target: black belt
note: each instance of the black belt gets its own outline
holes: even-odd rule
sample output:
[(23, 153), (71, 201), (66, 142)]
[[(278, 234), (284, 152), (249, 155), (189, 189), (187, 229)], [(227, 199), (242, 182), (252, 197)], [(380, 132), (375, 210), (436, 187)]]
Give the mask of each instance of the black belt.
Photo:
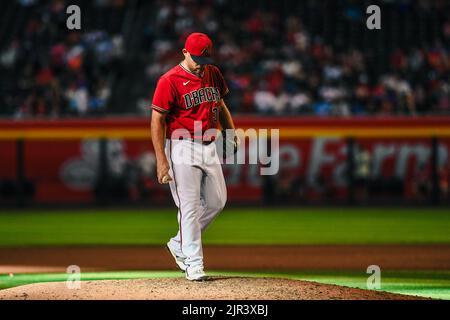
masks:
[(188, 140), (193, 142), (200, 143), (204, 145), (208, 145), (212, 143), (213, 141), (214, 143), (214, 140), (210, 140), (206, 141), (199, 139), (191, 138), (179, 137), (178, 140)]

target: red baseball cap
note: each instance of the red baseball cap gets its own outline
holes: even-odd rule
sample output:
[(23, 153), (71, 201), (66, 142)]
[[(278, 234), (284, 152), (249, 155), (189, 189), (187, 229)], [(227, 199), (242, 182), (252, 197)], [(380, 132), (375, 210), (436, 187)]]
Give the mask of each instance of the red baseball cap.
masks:
[(206, 34), (202, 33), (191, 33), (187, 38), (185, 44), (185, 48), (190, 54), (193, 60), (198, 64), (211, 64), (213, 61), (211, 56), (212, 52), (213, 45), (211, 40)]

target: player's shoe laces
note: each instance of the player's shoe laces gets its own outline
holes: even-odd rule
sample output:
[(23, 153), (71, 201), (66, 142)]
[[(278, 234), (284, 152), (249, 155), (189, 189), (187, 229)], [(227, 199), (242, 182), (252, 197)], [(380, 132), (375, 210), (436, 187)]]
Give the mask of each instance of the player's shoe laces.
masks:
[(178, 256), (175, 251), (171, 248), (169, 243), (167, 243), (166, 246), (169, 252), (173, 257), (174, 258), (176, 263), (183, 273), (184, 272), (185, 272), (187, 268), (187, 267), (184, 262), (185, 260), (185, 258)]
[(202, 281), (207, 280), (207, 277), (203, 269), (203, 266), (199, 265), (200, 266), (195, 266), (187, 268), (186, 271), (186, 279), (192, 281)]

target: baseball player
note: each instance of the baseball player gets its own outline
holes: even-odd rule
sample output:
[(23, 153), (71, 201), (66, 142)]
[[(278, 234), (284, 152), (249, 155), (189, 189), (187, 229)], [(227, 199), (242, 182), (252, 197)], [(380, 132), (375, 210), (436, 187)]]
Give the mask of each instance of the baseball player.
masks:
[[(185, 274), (188, 280), (200, 281), (207, 279), (203, 267), (202, 233), (223, 208), (226, 202), (227, 194), (223, 173), (214, 141), (218, 137), (213, 135), (207, 136), (203, 134), (207, 131), (217, 132), (219, 128), (234, 132), (234, 123), (223, 98), (229, 91), (225, 81), (219, 69), (211, 64), (213, 44), (209, 37), (202, 33), (192, 33), (187, 37), (183, 50), (184, 60), (160, 77), (155, 90), (152, 105), (151, 134), (157, 162), (157, 177), (159, 183), (169, 183), (173, 199), (178, 209), (178, 217), (179, 229), (176, 235), (168, 241), (167, 247), (178, 266)], [(232, 137), (237, 149), (239, 142), (238, 137)], [(181, 137), (178, 132), (184, 133)]]

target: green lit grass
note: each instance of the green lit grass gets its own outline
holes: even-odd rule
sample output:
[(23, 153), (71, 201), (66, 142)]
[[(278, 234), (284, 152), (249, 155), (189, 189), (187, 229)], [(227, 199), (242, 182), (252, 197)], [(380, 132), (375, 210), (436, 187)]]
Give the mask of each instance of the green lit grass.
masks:
[[(439, 299), (443, 299), (450, 300), (450, 271), (395, 271), (382, 271), (381, 276), (381, 290), (387, 292)], [(355, 272), (346, 272), (342, 273), (333, 271), (328, 273), (320, 272), (313, 272), (306, 274), (293, 275), (291, 278), (302, 280), (308, 280), (328, 284), (332, 284), (362, 289), (367, 289), (367, 282), (368, 274)]]
[[(450, 209), (394, 208), (371, 209), (359, 208), (345, 208), (313, 209), (309, 208), (289, 209), (232, 209), (223, 211), (205, 233), (204, 244), (267, 244), (422, 244), (450, 243)], [(97, 210), (39, 211), (0, 212), (0, 246), (79, 245), (162, 245), (177, 231), (176, 211), (167, 209), (131, 210), (114, 210), (101, 209)]]
[[(143, 279), (181, 277), (184, 275), (177, 271), (119, 271), (117, 272), (83, 272), (81, 275), (81, 281), (98, 280), (110, 280), (133, 279)], [(34, 273), (32, 274), (15, 274), (12, 276), (5, 274), (0, 275), (0, 289), (4, 289), (17, 286), (43, 282), (60, 282), (68, 280), (68, 274), (64, 273)]]
[[(382, 272), (381, 287), (381, 291), (425, 297), (450, 300), (450, 271), (400, 271), (390, 272)], [(308, 272), (304, 271), (300, 272), (267, 272), (263, 273), (253, 272), (217, 272), (208, 272), (212, 276), (278, 277), (294, 279), (295, 280), (305, 280), (328, 284), (332, 284), (363, 289), (367, 289), (366, 282), (368, 275), (360, 272), (340, 272), (334, 271), (330, 272), (314, 271)], [(168, 277), (184, 277), (179, 271), (124, 271), (122, 272), (96, 272), (82, 273), (81, 281), (94, 280), (145, 279)], [(5, 275), (0, 275), (0, 289), (8, 288), (33, 283), (43, 282), (66, 281), (69, 275), (62, 273), (49, 273), (45, 274), (16, 274), (12, 277)]]

